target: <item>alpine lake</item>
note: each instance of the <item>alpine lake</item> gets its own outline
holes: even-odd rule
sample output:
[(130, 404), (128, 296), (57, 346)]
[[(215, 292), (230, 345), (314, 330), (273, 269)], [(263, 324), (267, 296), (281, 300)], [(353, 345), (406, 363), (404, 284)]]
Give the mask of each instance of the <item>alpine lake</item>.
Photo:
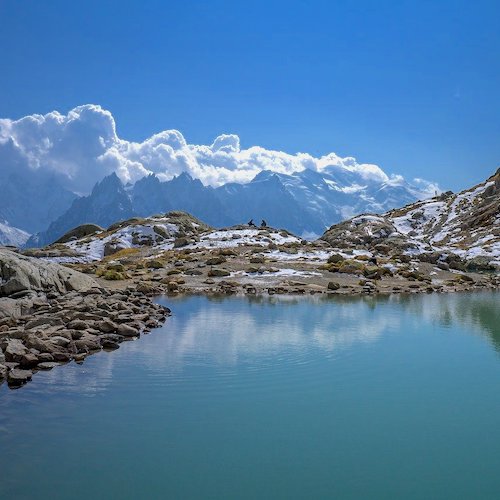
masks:
[(200, 296), (157, 299), (174, 311), (163, 326), (135, 342), (123, 343), (119, 350), (90, 356), (81, 366), (74, 363), (35, 375), (32, 382), (17, 391), (0, 386), (0, 499), (500, 499), (500, 292), (472, 293), (321, 298), (292, 296), (211, 298)]

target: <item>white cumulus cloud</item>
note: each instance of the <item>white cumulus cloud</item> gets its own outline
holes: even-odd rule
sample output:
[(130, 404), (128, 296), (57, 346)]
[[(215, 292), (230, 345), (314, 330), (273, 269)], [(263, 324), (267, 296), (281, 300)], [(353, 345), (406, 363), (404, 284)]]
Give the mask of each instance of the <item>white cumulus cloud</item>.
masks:
[[(207, 185), (218, 186), (228, 182), (249, 182), (262, 170), (271, 170), (279, 173), (290, 174), (307, 169), (319, 172), (326, 171), (345, 178), (350, 176), (367, 183), (404, 182), (400, 176), (388, 176), (378, 165), (359, 163), (352, 157), (343, 158), (333, 153), (320, 157), (315, 157), (306, 153), (291, 154), (279, 151), (268, 150), (258, 146), (241, 149), (239, 136), (232, 134), (223, 134), (215, 138), (211, 145), (200, 145), (188, 144), (182, 133), (176, 130), (165, 130), (139, 143), (122, 140), (117, 136), (114, 118), (110, 112), (97, 105), (83, 105), (73, 109), (65, 115), (55, 111), (44, 115), (30, 115), (18, 120), (0, 119), (0, 172), (15, 168), (47, 171), (61, 177), (68, 188), (80, 193), (88, 192), (96, 182), (114, 171), (125, 183), (133, 182), (153, 172), (162, 180), (167, 180), (185, 171)], [(437, 186), (419, 179), (419, 189), (432, 195)]]

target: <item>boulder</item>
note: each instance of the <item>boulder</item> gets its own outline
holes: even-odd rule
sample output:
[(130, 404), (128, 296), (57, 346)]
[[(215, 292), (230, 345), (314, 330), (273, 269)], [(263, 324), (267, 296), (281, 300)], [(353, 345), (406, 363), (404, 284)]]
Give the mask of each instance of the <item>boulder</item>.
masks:
[(140, 334), (138, 330), (126, 324), (120, 324), (117, 329), (117, 333), (122, 336), (125, 337), (129, 337), (127, 338), (139, 336), (139, 334)]
[(264, 257), (259, 255), (252, 256), (249, 260), (251, 264), (262, 264), (265, 262), (265, 258)]
[(179, 237), (174, 240), (173, 248), (178, 248), (186, 246), (190, 244), (191, 242), (191, 240), (185, 237)]
[(490, 264), (492, 257), (478, 256), (467, 261), (465, 266), (467, 271), (491, 271), (495, 270), (495, 265)]
[(27, 322), (25, 325), (25, 330), (30, 330), (38, 327), (45, 326), (49, 327), (50, 326), (62, 326), (63, 322), (60, 318), (48, 317), (40, 317)]
[(450, 267), (448, 263), (443, 261), (438, 261), (436, 264), (437, 267), (442, 270), (449, 271)]
[(25, 368), (33, 368), (33, 367), (37, 366), (38, 362), (39, 361), (37, 356), (29, 352), (25, 353), (27, 354), (22, 355), (19, 361), (19, 366), (24, 369)]
[(31, 348), (35, 349), (42, 353), (46, 353), (53, 354), (57, 349), (55, 345), (50, 343), (35, 336), (33, 335), (27, 337), (26, 341), (26, 345)]
[(75, 345), (78, 353), (96, 351), (101, 349), (101, 345), (100, 341), (97, 337), (87, 334), (80, 339), (75, 341)]
[(99, 287), (93, 279), (86, 275), (54, 263), (51, 263), (22, 255), (0, 247), (0, 297), (8, 297), (20, 292), (38, 291), (55, 291), (61, 294), (71, 291), (81, 291)]
[(363, 272), (364, 276), (370, 279), (380, 279), (385, 272), (385, 268), (381, 268), (377, 266), (366, 266), (363, 270)]
[(66, 348), (70, 343), (70, 340), (65, 337), (61, 336), (54, 336), (50, 338), (50, 342), (57, 346)]
[(208, 275), (210, 277), (225, 277), (230, 275), (230, 273), (228, 270), (221, 268), (213, 268), (209, 270)]
[(15, 368), (8, 372), (7, 376), (7, 380), (9, 385), (14, 387), (18, 387), (24, 384), (29, 380), (31, 380), (33, 374), (31, 370), (26, 370)]
[(207, 258), (206, 264), (210, 266), (217, 265), (219, 265), (223, 263), (227, 260), (224, 256), (220, 255), (218, 256), (212, 257), (208, 259)]
[(118, 327), (118, 325), (112, 321), (108, 319), (105, 319), (96, 324), (96, 326), (101, 332), (108, 333), (112, 333), (116, 331)]
[(104, 244), (104, 256), (110, 256), (128, 247), (123, 243), (119, 241), (114, 240), (110, 240)]
[(88, 323), (82, 320), (76, 319), (67, 324), (67, 328), (75, 330), (85, 330), (89, 327)]
[(41, 370), (50, 370), (55, 367), (60, 365), (61, 364), (56, 362), (50, 361), (46, 362), (42, 362), (37, 365), (37, 368)]
[(345, 259), (344, 258), (341, 254), (335, 253), (331, 255), (328, 258), (327, 262), (330, 263), (336, 263), (341, 262)]
[(20, 340), (16, 339), (9, 340), (5, 349), (5, 359), (10, 362), (19, 362), (22, 357), (28, 352), (27, 349)]

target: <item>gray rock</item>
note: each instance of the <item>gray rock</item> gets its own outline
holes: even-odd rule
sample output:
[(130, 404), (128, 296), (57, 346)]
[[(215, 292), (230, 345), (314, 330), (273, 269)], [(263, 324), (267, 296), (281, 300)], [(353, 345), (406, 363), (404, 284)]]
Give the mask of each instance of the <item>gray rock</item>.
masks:
[(93, 288), (98, 288), (98, 284), (90, 277), (86, 275), (57, 264), (25, 256), (0, 247), (0, 297), (9, 296), (16, 293), (24, 291), (47, 291), (54, 290), (61, 294), (72, 290), (81, 291)]
[(31, 380), (33, 374), (31, 370), (26, 370), (15, 368), (8, 372), (7, 376), (7, 380), (10, 385), (16, 387), (20, 386), (24, 384), (29, 380)]
[(230, 273), (228, 270), (221, 268), (213, 268), (209, 270), (208, 275), (210, 277), (225, 277), (230, 275)]
[(43, 362), (38, 364), (37, 367), (38, 368), (41, 370), (50, 370), (55, 367), (60, 365), (61, 364), (56, 362), (50, 361), (46, 362)]
[(50, 317), (40, 317), (42, 318), (37, 318), (27, 322), (25, 325), (25, 329), (28, 330), (33, 329), (37, 327), (44, 326), (61, 326), (64, 324), (60, 318)]
[(35, 367), (38, 363), (39, 362), (38, 357), (34, 354), (28, 352), (21, 357), (19, 361), (19, 366), (22, 368), (31, 368)]
[(334, 263), (341, 262), (346, 259), (340, 254), (336, 253), (333, 254), (328, 257), (328, 263)]
[(89, 327), (88, 323), (82, 320), (77, 319), (72, 321), (67, 324), (67, 328), (75, 330), (85, 330)]
[(62, 347), (66, 347), (70, 344), (70, 340), (65, 337), (61, 336), (54, 336), (50, 338), (50, 342), (58, 346)]
[(104, 320), (97, 323), (96, 326), (101, 332), (108, 333), (112, 333), (116, 331), (118, 327), (118, 325), (108, 319), (104, 319)]
[(340, 289), (340, 284), (336, 282), (330, 281), (327, 286), (328, 290), (336, 290)]
[[(22, 316), (25, 312), (30, 310), (33, 304), (32, 298), (15, 299), (6, 297), (1, 297), (1, 291), (0, 293), (0, 318), (18, 318)], [(1, 275), (0, 280), (1, 282)]]
[(132, 327), (126, 324), (120, 324), (119, 326), (118, 324), (117, 332), (118, 334), (123, 336), (124, 337), (134, 337), (139, 336), (139, 331)]
[(52, 353), (58, 350), (55, 345), (50, 343), (47, 341), (39, 338), (34, 335), (30, 335), (26, 340), (26, 344), (28, 347), (37, 349), (40, 353)]
[(119, 344), (117, 342), (113, 342), (112, 340), (105, 339), (102, 343), (102, 345), (103, 349), (112, 350), (118, 349), (119, 348)]
[(49, 353), (41, 353), (37, 355), (40, 362), (51, 362), (54, 360), (53, 356)]
[(104, 334), (99, 337), (101, 343), (105, 340), (107, 340), (118, 343), (122, 342), (124, 339), (125, 338), (121, 335), (116, 334), (112, 333), (108, 333), (110, 334)]
[(66, 362), (70, 361), (71, 359), (71, 355), (65, 352), (57, 351), (53, 353), (52, 354), (55, 361)]
[(96, 351), (101, 349), (101, 345), (98, 338), (90, 335), (86, 335), (79, 340), (75, 341), (75, 345), (79, 353), (86, 352)]
[(5, 360), (12, 362), (19, 362), (22, 357), (27, 353), (27, 349), (20, 340), (16, 339), (9, 340), (5, 350)]

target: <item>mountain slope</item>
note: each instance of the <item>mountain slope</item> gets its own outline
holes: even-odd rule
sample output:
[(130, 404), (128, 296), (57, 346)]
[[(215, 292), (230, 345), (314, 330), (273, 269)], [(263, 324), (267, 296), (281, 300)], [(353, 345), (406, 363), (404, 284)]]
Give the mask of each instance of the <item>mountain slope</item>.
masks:
[(313, 231), (317, 226), (317, 221), (309, 215), (289, 191), (283, 183), (283, 176), (267, 171), (263, 171), (254, 178), (250, 183), (245, 184), (229, 183), (217, 189), (217, 196), (225, 208), (226, 218), (220, 226), (244, 223), (253, 218), (259, 224), (262, 218), (269, 223), (276, 227), (293, 228), (294, 232), (301, 233), (308, 231)]
[(381, 215), (362, 215), (331, 227), (321, 238), (335, 247), (349, 246), (390, 253), (411, 256), (417, 256), (421, 259), (437, 258), (443, 260), (446, 254), (452, 254), (470, 266), (500, 266), (500, 168), (496, 173), (484, 182), (457, 194), (447, 193), (431, 199), (410, 204), (402, 208), (389, 211)]
[(19, 247), (23, 246), (30, 237), (29, 233), (17, 228), (11, 226), (5, 221), (0, 221), (0, 246), (15, 246)]
[(28, 175), (19, 172), (0, 177), (0, 218), (8, 221), (11, 225), (31, 233), (39, 231), (45, 228), (54, 220), (65, 212), (78, 196), (63, 188), (55, 177), (41, 174), (34, 172)]
[(113, 173), (96, 185), (89, 196), (76, 199), (66, 213), (51, 223), (47, 231), (35, 235), (28, 240), (26, 246), (42, 246), (54, 242), (70, 229), (85, 223), (91, 223), (106, 227), (117, 221), (127, 219), (135, 215), (130, 198), (118, 177)]

